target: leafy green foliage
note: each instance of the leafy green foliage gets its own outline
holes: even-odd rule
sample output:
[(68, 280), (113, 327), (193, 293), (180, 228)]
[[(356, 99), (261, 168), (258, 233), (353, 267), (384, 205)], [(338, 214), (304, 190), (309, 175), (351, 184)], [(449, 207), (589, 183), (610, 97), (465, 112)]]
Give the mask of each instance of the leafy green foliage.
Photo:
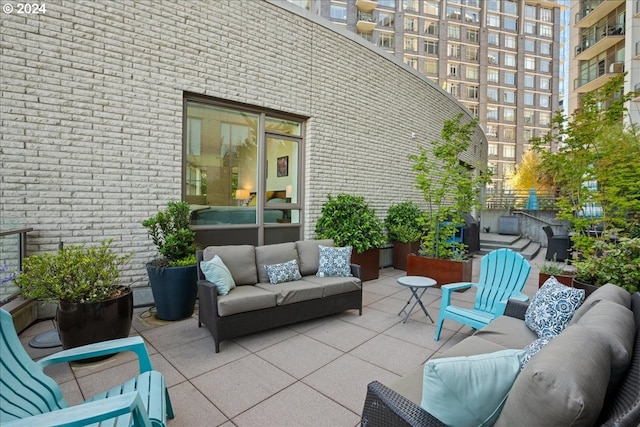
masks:
[(143, 221), (142, 225), (147, 228), (150, 235), (159, 252), (163, 258), (155, 262), (154, 265), (165, 266), (181, 266), (192, 265), (196, 263), (195, 253), (196, 247), (195, 234), (190, 228), (190, 208), (187, 202), (181, 201), (173, 201), (167, 203), (167, 210), (159, 212), (155, 215)]
[(390, 206), (385, 219), (385, 226), (388, 232), (388, 236), (389, 240), (405, 243), (411, 243), (416, 242), (422, 237), (422, 230), (420, 227), (419, 219), (423, 214), (418, 205), (411, 201), (407, 201)]
[(341, 193), (335, 197), (327, 195), (328, 200), (322, 206), (321, 215), (318, 219), (315, 229), (318, 239), (333, 239), (336, 246), (352, 246), (357, 253), (361, 253), (369, 249), (377, 248), (383, 245), (386, 241), (383, 231), (383, 222), (375, 216), (375, 211), (368, 206), (363, 197)]
[(490, 180), (490, 175), (476, 174), (460, 161), (460, 157), (469, 147), (477, 126), (477, 119), (462, 124), (463, 113), (445, 122), (441, 134), (441, 139), (432, 142), (432, 151), (418, 145), (419, 153), (408, 156), (413, 163), (412, 169), (417, 173), (416, 178), (417, 188), (422, 191), (427, 205), (426, 215), (420, 220), (421, 226), (427, 230), (421, 241), (421, 255), (446, 259), (460, 259), (466, 249), (462, 243), (452, 241), (458, 226), (464, 226), (463, 216), (479, 205), (479, 191), (482, 185)]
[(54, 253), (46, 253), (32, 256), (24, 259), (23, 270), (15, 281), (23, 296), (46, 301), (55, 300), (76, 303), (88, 303), (104, 301), (117, 296), (123, 290), (119, 282), (119, 268), (131, 260), (132, 254), (118, 255), (114, 253), (110, 246), (112, 240), (105, 240), (99, 246), (85, 247), (84, 245), (66, 246)]
[(607, 283), (612, 283), (631, 292), (636, 292), (640, 290), (640, 238), (624, 238), (617, 242), (600, 240), (595, 242), (582, 259), (574, 262), (577, 271), (576, 276), (577, 280), (597, 286), (601, 286)]

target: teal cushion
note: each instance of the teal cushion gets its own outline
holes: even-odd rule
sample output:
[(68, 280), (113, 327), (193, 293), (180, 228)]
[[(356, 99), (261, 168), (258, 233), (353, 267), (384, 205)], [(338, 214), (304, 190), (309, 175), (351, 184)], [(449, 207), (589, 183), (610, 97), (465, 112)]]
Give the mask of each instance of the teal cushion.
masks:
[(458, 426), (491, 426), (499, 415), (513, 383), (517, 377), (525, 351), (508, 349), (486, 354), (436, 359), (431, 359), (424, 364), (423, 389), (421, 407), (447, 425)]
[(575, 310), (583, 303), (585, 296), (585, 291), (581, 289), (571, 288), (559, 283), (555, 277), (551, 276), (535, 294), (525, 313), (525, 324), (541, 338), (550, 335), (554, 336), (559, 334), (566, 326), (571, 319)]
[(215, 285), (219, 295), (227, 295), (235, 286), (234, 280), (229, 270), (218, 255), (215, 255), (210, 261), (201, 261), (200, 267), (206, 279)]
[(275, 284), (293, 281), (302, 279), (298, 265), (297, 260), (293, 259), (283, 263), (264, 265), (266, 271), (268, 275), (270, 284)]
[(331, 247), (319, 245), (319, 266), (316, 275), (319, 277), (348, 277), (352, 276), (350, 268), (352, 248), (351, 246), (343, 247)]

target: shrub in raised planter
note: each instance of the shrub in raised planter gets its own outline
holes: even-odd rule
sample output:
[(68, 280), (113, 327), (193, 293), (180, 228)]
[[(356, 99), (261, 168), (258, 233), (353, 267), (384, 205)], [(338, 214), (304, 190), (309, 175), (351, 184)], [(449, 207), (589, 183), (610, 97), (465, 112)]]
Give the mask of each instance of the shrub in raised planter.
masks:
[(395, 269), (406, 270), (406, 260), (409, 253), (416, 252), (419, 248), (419, 241), (422, 235), (422, 230), (419, 224), (420, 219), (423, 214), (418, 205), (411, 201), (405, 201), (397, 204), (394, 204), (388, 209), (385, 224), (389, 240), (393, 242), (394, 247), (393, 252), (393, 266)]

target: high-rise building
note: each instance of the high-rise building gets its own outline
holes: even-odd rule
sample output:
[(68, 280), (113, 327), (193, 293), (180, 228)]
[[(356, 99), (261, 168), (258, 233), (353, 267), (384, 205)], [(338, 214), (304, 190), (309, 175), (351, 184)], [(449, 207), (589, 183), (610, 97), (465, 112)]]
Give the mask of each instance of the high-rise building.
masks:
[[(571, 53), (569, 73), (570, 87), (568, 101), (570, 113), (579, 107), (581, 98), (584, 94), (599, 89), (614, 76), (626, 72), (624, 93), (640, 91), (640, 1), (610, 0), (581, 0), (571, 2), (570, 10), (571, 22), (570, 29)], [(628, 114), (625, 118), (627, 123), (640, 124), (640, 98), (636, 98), (628, 106)]]
[(423, 73), (460, 101), (479, 119), (488, 139), (489, 166), (494, 172), (494, 184), (488, 191), (498, 191), (506, 187), (503, 180), (530, 147), (529, 139), (549, 132), (553, 113), (561, 108), (563, 80), (561, 53), (563, 49), (561, 37), (565, 7), (561, 1), (544, 0), (288, 0), (347, 28), (392, 54), (402, 58), (405, 64)]

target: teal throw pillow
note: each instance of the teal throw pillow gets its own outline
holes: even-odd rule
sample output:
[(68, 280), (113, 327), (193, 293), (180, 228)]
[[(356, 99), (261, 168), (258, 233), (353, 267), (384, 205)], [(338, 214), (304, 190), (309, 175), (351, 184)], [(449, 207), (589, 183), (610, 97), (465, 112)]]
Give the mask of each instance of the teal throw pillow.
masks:
[(269, 278), (270, 284), (275, 284), (293, 281), (302, 279), (298, 265), (297, 260), (294, 259), (289, 261), (282, 263), (277, 264), (265, 265), (264, 266)]
[(575, 310), (583, 303), (585, 296), (585, 291), (581, 289), (571, 288), (559, 283), (556, 278), (551, 276), (535, 294), (525, 313), (525, 325), (539, 336), (537, 337), (542, 337), (550, 335), (554, 336), (559, 334), (567, 325), (571, 319)]
[(525, 350), (502, 350), (493, 353), (428, 360), (424, 366), (422, 399), (421, 407), (447, 425), (462, 427), (469, 426), (492, 426), (498, 417), (512, 385), (520, 371), (520, 364)]
[(215, 255), (210, 261), (200, 261), (200, 267), (206, 279), (215, 285), (217, 290), (218, 295), (227, 295), (235, 286), (235, 282), (229, 270), (218, 255)]
[(343, 247), (331, 247), (319, 245), (319, 267), (316, 276), (321, 277), (348, 277), (352, 276), (350, 268), (352, 248), (351, 246)]

